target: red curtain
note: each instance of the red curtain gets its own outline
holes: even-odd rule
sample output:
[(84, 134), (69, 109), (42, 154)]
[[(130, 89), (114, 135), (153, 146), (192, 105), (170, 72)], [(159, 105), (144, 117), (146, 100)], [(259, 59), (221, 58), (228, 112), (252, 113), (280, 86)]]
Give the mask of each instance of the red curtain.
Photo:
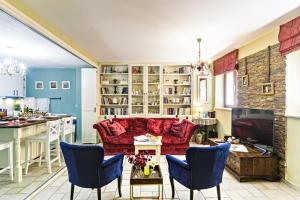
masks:
[(229, 71), (236, 69), (236, 67), (238, 56), (238, 50), (235, 50), (231, 52), (218, 59), (213, 62), (214, 68), (214, 73), (215, 77), (217, 75), (223, 74)]
[(284, 56), (292, 52), (300, 49), (300, 16), (280, 26), (279, 39), (278, 37), (280, 44), (280, 52), (282, 56)]

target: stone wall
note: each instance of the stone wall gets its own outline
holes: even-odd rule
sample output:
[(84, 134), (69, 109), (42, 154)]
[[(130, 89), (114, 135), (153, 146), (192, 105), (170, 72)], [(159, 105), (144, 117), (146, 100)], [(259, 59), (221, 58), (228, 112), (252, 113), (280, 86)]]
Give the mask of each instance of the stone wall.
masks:
[(280, 56), (279, 49), (279, 44), (271, 46), (270, 61), (270, 82), (274, 83), (274, 95), (261, 95), (261, 84), (267, 82), (267, 49), (260, 51), (247, 57), (247, 68), (249, 80), (249, 86), (242, 86), (242, 78), (245, 74), (245, 58), (239, 59), (239, 67), (237, 79), (237, 94), (238, 100), (237, 105), (240, 107), (254, 108), (265, 109), (269, 109), (274, 111), (276, 119), (275, 118), (274, 145), (274, 149), (281, 158), (280, 165), (280, 169), (281, 175), (284, 175), (285, 163), (286, 134), (286, 124), (285, 111), (286, 89), (286, 84), (285, 80), (286, 74), (286, 69), (285, 58)]

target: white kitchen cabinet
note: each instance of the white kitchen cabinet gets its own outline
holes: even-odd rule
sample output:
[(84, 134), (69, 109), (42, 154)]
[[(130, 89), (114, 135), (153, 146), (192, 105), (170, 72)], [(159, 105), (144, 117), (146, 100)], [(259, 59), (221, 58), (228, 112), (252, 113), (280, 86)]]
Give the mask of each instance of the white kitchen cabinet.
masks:
[(11, 75), (13, 76), (5, 75), (0, 75), (0, 96), (5, 97), (24, 97), (25, 95), (25, 77), (22, 75)]

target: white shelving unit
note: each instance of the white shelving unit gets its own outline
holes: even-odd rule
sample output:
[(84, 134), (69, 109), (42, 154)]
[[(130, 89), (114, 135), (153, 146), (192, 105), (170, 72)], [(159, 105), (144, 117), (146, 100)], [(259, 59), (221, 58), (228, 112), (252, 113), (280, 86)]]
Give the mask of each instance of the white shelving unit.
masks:
[[(153, 64), (149, 65), (145, 64), (119, 64), (117, 65), (104, 65), (100, 66), (98, 71), (99, 81), (98, 109), (99, 119), (103, 119), (104, 117), (111, 118), (115, 115), (119, 117), (129, 117), (133, 116), (146, 117), (173, 117), (177, 116), (181, 118), (191, 117), (191, 111), (192, 99), (191, 93), (192, 89), (191, 78), (190, 65), (169, 65)], [(126, 101), (121, 102), (121, 99), (126, 99)], [(125, 93), (123, 88), (127, 88)]]

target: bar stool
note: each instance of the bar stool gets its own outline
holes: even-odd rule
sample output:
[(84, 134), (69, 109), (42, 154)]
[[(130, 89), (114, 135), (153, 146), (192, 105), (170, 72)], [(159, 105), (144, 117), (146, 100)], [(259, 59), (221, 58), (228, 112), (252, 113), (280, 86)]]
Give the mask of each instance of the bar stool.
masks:
[[(60, 120), (57, 120), (53, 121), (48, 121), (47, 124), (47, 132), (35, 136), (29, 137), (25, 139), (25, 161), (26, 159), (25, 168), (25, 174), (27, 174), (29, 165), (30, 165), (35, 162), (39, 162), (39, 167), (41, 164), (41, 162), (46, 162), (47, 164), (48, 169), (48, 173), (52, 173), (51, 166), (52, 162), (58, 161), (59, 165), (60, 166), (61, 166), (60, 153), (59, 139), (60, 135)], [(38, 160), (30, 160), (30, 145), (33, 143), (39, 143), (41, 148), (40, 155), (40, 159)], [(56, 151), (56, 157), (51, 160), (51, 143), (55, 143)], [(43, 156), (43, 146), (45, 146), (45, 160), (42, 160)]]
[(10, 179), (13, 180), (13, 144), (12, 140), (11, 142), (1, 142), (0, 140), (0, 151), (5, 150), (7, 149), (8, 151), (8, 166), (0, 170), (0, 173), (5, 172), (3, 171), (9, 170), (10, 175)]
[(61, 139), (63, 142), (67, 142), (66, 140), (68, 136), (68, 141), (69, 143), (73, 143), (73, 117), (66, 117), (68, 118), (63, 118), (61, 121)]

